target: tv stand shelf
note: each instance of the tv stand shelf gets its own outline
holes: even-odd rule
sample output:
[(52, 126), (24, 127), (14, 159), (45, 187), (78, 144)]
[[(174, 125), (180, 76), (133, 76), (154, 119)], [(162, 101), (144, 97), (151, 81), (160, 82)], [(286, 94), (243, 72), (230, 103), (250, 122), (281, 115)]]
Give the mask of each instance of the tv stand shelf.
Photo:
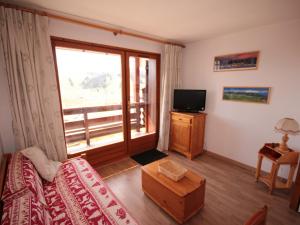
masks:
[(205, 113), (195, 113), (175, 112), (171, 112), (170, 131), (170, 137), (169, 150), (176, 151), (186, 156), (187, 158), (192, 159), (203, 152), (204, 136), (205, 123), (206, 115)]

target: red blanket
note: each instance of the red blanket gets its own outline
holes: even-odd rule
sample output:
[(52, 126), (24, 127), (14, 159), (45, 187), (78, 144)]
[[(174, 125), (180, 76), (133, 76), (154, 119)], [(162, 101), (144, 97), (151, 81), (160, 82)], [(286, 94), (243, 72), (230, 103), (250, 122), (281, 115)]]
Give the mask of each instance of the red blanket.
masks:
[(94, 169), (84, 160), (80, 158), (77, 158), (64, 163), (60, 169), (54, 182), (48, 183), (44, 186), (44, 192), (46, 201), (49, 206), (49, 211), (54, 224), (103, 224), (107, 225), (114, 224), (137, 224), (135, 220), (130, 216), (125, 208), (116, 198)]
[(117, 199), (100, 177), (96, 171), (84, 159), (78, 158), (72, 159), (64, 163), (60, 168), (56, 177), (53, 182), (41, 182), (41, 181), (30, 161), (17, 153), (12, 158), (16, 160), (11, 160), (5, 189), (3, 215), (1, 220), (1, 224), (9, 225), (50, 224), (58, 225), (63, 224), (69, 225), (74, 224), (86, 225), (95, 224), (110, 225), (114, 224), (127, 225), (135, 225), (137, 223), (129, 214), (123, 205)]

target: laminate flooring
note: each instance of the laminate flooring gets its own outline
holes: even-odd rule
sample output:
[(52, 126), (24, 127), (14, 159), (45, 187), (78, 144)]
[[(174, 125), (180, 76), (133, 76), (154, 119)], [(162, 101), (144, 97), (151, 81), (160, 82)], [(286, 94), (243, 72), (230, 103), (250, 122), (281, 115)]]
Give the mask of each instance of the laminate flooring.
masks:
[(123, 173), (129, 170), (139, 166), (139, 164), (132, 159), (130, 158), (126, 158), (124, 159), (123, 159), (114, 163), (102, 166), (95, 167), (95, 169), (100, 175), (104, 180), (112, 176), (115, 176), (121, 173)]
[[(263, 183), (255, 182), (254, 175), (247, 170), (223, 160), (215, 158), (212, 156), (204, 154), (191, 161), (176, 153), (170, 152), (169, 156), (171, 159), (200, 174), (206, 178), (206, 183), (205, 204), (203, 209), (197, 214), (185, 223), (191, 225), (241, 225), (257, 210), (265, 205), (269, 206), (268, 219), (267, 225), (300, 225), (300, 214), (290, 209), (289, 208), (289, 192), (282, 190), (275, 190), (271, 196), (267, 188)], [(126, 207), (133, 217), (142, 225), (166, 225), (177, 224), (174, 220), (143, 193), (141, 185), (141, 172), (140, 165), (134, 168), (110, 177), (105, 180), (111, 189), (120, 200)]]

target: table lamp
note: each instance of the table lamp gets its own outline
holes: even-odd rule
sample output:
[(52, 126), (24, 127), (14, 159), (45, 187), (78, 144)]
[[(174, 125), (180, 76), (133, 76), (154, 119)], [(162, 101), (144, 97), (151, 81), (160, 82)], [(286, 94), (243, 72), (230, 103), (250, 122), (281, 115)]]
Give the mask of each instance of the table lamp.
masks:
[(299, 134), (300, 131), (298, 122), (295, 120), (291, 118), (284, 118), (280, 120), (276, 123), (275, 130), (279, 132), (284, 134), (282, 138), (282, 141), (279, 146), (279, 151), (284, 153), (288, 151), (287, 141), (289, 140), (288, 134), (295, 135)]

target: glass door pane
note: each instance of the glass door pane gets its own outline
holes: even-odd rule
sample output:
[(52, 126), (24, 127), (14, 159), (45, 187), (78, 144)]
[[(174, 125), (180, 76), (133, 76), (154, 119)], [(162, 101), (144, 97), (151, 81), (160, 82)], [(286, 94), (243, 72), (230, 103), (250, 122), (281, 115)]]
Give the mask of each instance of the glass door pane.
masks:
[(72, 154), (81, 151), (124, 141), (122, 99), (122, 55), (113, 53), (60, 47), (55, 47), (62, 104), (65, 133), (68, 154)]
[(131, 139), (137, 138), (156, 133), (157, 107), (157, 84), (156, 63), (156, 59), (147, 58), (131, 56), (129, 58), (129, 98), (128, 107), (130, 107), (130, 135)]

